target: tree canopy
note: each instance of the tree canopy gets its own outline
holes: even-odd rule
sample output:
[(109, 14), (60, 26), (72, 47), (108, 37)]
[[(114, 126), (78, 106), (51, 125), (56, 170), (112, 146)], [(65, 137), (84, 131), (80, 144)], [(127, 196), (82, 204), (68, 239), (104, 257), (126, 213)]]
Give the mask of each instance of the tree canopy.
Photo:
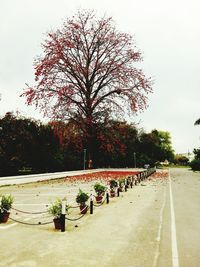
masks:
[(147, 107), (147, 94), (152, 92), (152, 83), (151, 78), (147, 78), (138, 66), (138, 62), (142, 61), (142, 57), (140, 51), (136, 48), (133, 37), (128, 34), (117, 31), (112, 18), (97, 18), (93, 11), (79, 11), (76, 15), (71, 18), (67, 19), (62, 28), (53, 32), (49, 32), (46, 39), (42, 45), (43, 50), (43, 54), (36, 59), (34, 64), (35, 68), (35, 78), (36, 84), (26, 88), (23, 94), (26, 98), (27, 104), (34, 104), (41, 109), (44, 114), (52, 119), (71, 120), (77, 123), (83, 132), (87, 141), (87, 148), (92, 153), (93, 142), (95, 137), (94, 132), (95, 123), (100, 122), (106, 122), (111, 116), (117, 118), (126, 114), (131, 116), (134, 113), (142, 110)]
[(194, 124), (195, 125), (200, 125), (200, 118), (196, 120)]
[(15, 116), (12, 112), (7, 112), (4, 117), (0, 118), (0, 175), (11, 175), (18, 174), (20, 170), (25, 169), (31, 169), (31, 172), (41, 172), (55, 170), (60, 168), (59, 160), (56, 159), (59, 149), (59, 140), (54, 134), (50, 126), (43, 124), (37, 121), (20, 116)]
[(140, 139), (140, 149), (143, 155), (145, 155), (144, 161), (146, 161), (152, 165), (156, 162), (161, 162), (167, 160), (172, 162), (174, 159), (174, 151), (172, 147), (171, 138), (170, 133), (165, 131), (159, 131), (155, 129), (156, 130), (153, 130), (149, 133), (142, 133)]

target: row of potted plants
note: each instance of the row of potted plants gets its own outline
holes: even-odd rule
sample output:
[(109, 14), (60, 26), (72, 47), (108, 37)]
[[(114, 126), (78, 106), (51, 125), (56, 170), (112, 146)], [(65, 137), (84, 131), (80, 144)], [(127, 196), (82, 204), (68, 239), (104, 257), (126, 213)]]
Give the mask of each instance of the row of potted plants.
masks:
[[(48, 210), (48, 212), (54, 217), (55, 229), (60, 229), (60, 219), (62, 211), (62, 203), (61, 199), (57, 199), (54, 203), (53, 202)], [(88, 193), (85, 192), (80, 189), (76, 197), (76, 201), (79, 205), (81, 214), (86, 214), (88, 209), (88, 207), (86, 204), (87, 200), (88, 202), (89, 197)], [(125, 184), (125, 179), (121, 179), (117, 182), (116, 180), (111, 180), (109, 181), (110, 191), (110, 197), (114, 197), (116, 193), (116, 188), (119, 187), (119, 190), (123, 192)], [(95, 189), (96, 194), (95, 198), (97, 203), (102, 203), (103, 198), (107, 189), (108, 188), (104, 185), (100, 183), (96, 183), (94, 186), (94, 191)], [(130, 184), (130, 180), (128, 178), (126, 182), (127, 186)], [(71, 206), (66, 206), (66, 215), (70, 207)]]
[[(13, 197), (10, 195), (3, 195), (1, 196), (0, 209), (0, 222), (4, 223), (8, 221), (9, 216), (10, 212), (9, 212), (12, 207), (13, 201)], [(55, 227), (56, 229), (60, 229), (60, 219), (62, 212), (62, 200), (58, 197), (51, 205), (48, 209), (48, 213), (52, 215), (54, 217), (53, 222), (54, 220)], [(87, 213), (88, 207), (86, 204), (87, 200), (88, 202), (89, 197), (88, 193), (85, 192), (80, 189), (76, 197), (76, 201), (79, 205), (81, 214), (83, 214)], [(108, 188), (104, 185), (100, 183), (96, 183), (94, 186), (94, 191), (95, 189), (96, 194), (95, 198), (97, 203), (101, 203), (107, 189)], [(110, 196), (113, 197), (115, 196), (116, 189), (118, 186), (118, 182), (115, 180), (111, 180), (109, 181), (110, 189)], [(124, 183), (124, 179), (120, 180), (119, 181), (119, 188), (123, 189)], [(66, 205), (66, 214), (67, 214), (70, 207), (69, 205)]]
[[(53, 222), (54, 220), (55, 229), (60, 229), (61, 225), (60, 224), (60, 219), (62, 212), (62, 200), (58, 198), (57, 198), (55, 202), (52, 203), (48, 210), (49, 214), (50, 214), (54, 217)], [(80, 189), (76, 197), (76, 201), (79, 206), (81, 214), (86, 214), (88, 209), (88, 207), (86, 204), (87, 200), (88, 202), (89, 197), (88, 193), (85, 192)], [(94, 185), (94, 189), (97, 195), (96, 194), (96, 199), (97, 203), (100, 203), (106, 190), (106, 187), (103, 185), (99, 183), (97, 183)], [(67, 214), (70, 207), (69, 205), (66, 205), (66, 214)]]

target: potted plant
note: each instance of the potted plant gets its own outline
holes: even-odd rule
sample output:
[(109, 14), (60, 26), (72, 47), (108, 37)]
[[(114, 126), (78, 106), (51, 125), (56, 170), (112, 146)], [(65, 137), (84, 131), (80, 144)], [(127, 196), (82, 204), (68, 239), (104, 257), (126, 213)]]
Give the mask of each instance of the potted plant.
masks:
[[(61, 224), (60, 219), (62, 212), (62, 200), (59, 198), (57, 198), (51, 205), (48, 209), (49, 214), (53, 215), (54, 219), (52, 220), (54, 221), (55, 229), (61, 229)], [(69, 207), (70, 206), (66, 205), (66, 212), (68, 211)]]
[(127, 186), (129, 187), (131, 184), (131, 179), (130, 175), (127, 179)]
[(97, 183), (94, 185), (94, 189), (97, 195), (96, 197), (96, 201), (97, 203), (101, 203), (102, 201), (103, 195), (104, 195), (106, 190), (106, 186), (103, 185), (99, 183)]
[(13, 197), (10, 195), (3, 195), (1, 196), (0, 211), (0, 222), (5, 223), (7, 222), (10, 214), (9, 210), (11, 209), (13, 202)]
[(79, 205), (80, 203), (80, 208), (81, 214), (86, 214), (87, 212), (88, 207), (86, 205), (87, 200), (88, 202), (89, 196), (89, 195), (81, 190), (80, 188), (79, 191), (76, 197), (76, 201)]
[(110, 195), (111, 197), (115, 197), (115, 194), (116, 188), (118, 185), (117, 181), (113, 180), (110, 180)]
[(122, 192), (125, 185), (125, 179), (120, 179), (119, 182), (119, 191)]

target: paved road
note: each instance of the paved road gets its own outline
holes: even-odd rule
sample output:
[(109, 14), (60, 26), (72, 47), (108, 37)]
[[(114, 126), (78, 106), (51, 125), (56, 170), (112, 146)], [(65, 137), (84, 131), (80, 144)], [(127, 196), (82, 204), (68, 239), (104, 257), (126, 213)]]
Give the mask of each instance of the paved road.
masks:
[[(121, 194), (119, 198), (111, 199), (111, 203), (95, 209), (93, 215), (87, 215), (80, 221), (68, 222), (66, 233), (54, 232), (52, 225), (48, 226), (33, 227), (9, 224), (7, 228), (3, 229), (4, 226), (0, 225), (0, 267), (19, 267), (23, 266), (30, 267), (91, 267), (100, 265), (106, 267), (200, 267), (200, 173), (194, 173), (185, 169), (170, 169), (170, 176), (165, 179), (152, 178)], [(0, 188), (0, 191), (14, 192), (18, 197), (17, 204), (23, 203), (22, 209), (28, 208), (29, 203), (40, 200), (44, 203), (48, 200), (47, 196), (57, 192), (61, 194), (65, 189), (60, 183), (52, 188), (51, 184), (36, 186), (26, 185), (19, 187)], [(71, 192), (78, 190), (79, 185), (74, 184)], [(85, 188), (92, 185), (84, 184)], [(39, 197), (35, 194), (40, 191)]]
[(152, 192), (153, 199), (148, 195), (149, 203), (148, 209), (145, 205), (141, 203), (142, 210), (140, 216), (140, 222), (135, 229), (135, 230), (129, 237), (129, 244), (122, 249), (121, 253), (118, 253), (111, 266), (119, 267), (121, 266), (132, 267), (150, 267), (200, 267), (200, 173), (195, 173), (189, 170), (177, 168), (177, 169), (169, 169), (169, 181), (159, 184), (155, 182), (155, 192)]
[(172, 190), (174, 205), (175, 217), (177, 240), (177, 245), (179, 261), (179, 266), (184, 267), (189, 267), (187, 266), (196, 267), (200, 267), (200, 173), (194, 173), (190, 171), (186, 171), (183, 169), (175, 169), (171, 170)]
[[(171, 200), (170, 197), (170, 189), (167, 190), (166, 203), (163, 213), (163, 227), (161, 237), (158, 265), (156, 266), (191, 267), (200, 267), (200, 194), (200, 173), (195, 173), (185, 169), (170, 169), (171, 183)], [(174, 219), (172, 216), (172, 208), (174, 211)]]

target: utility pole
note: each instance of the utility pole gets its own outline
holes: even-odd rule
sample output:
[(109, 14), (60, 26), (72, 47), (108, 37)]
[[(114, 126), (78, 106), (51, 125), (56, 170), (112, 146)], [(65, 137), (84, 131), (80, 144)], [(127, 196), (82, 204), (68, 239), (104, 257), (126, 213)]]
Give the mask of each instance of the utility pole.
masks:
[(84, 154), (83, 164), (83, 168), (85, 171), (86, 161), (86, 149), (83, 150)]

